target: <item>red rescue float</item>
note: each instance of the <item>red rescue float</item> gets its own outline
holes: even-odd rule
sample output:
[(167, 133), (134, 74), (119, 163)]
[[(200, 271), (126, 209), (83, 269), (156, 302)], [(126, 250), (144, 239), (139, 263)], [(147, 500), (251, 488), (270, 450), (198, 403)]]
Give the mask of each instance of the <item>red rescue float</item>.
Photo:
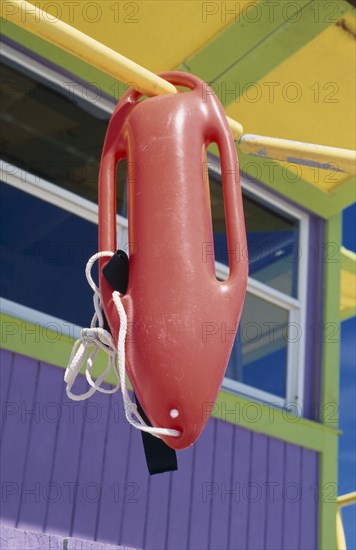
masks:
[[(246, 251), (246, 237), (236, 148), (224, 111), (213, 91), (197, 77), (183, 73), (172, 72), (159, 75), (175, 85), (187, 87), (192, 91), (153, 97), (140, 101), (142, 95), (133, 89), (127, 91), (115, 109), (108, 128), (102, 155), (99, 180), (99, 250), (116, 252), (116, 166), (125, 157), (130, 167), (128, 177), (128, 222), (130, 265), (128, 289), (122, 300), (128, 319), (126, 350), (127, 371), (134, 390), (152, 426), (171, 428), (181, 431), (180, 437), (162, 436), (163, 440), (173, 449), (183, 449), (195, 442), (207, 421), (205, 413), (208, 404), (214, 404), (221, 385), (233, 344), (233, 336), (221, 337), (220, 328), (236, 328), (240, 319), (247, 285), (248, 263), (245, 253), (238, 255), (236, 251)], [(229, 279), (220, 283), (215, 277), (214, 257), (203, 253), (213, 242), (213, 235), (206, 158), (206, 151), (209, 143), (216, 143), (220, 153), (230, 269)], [(100, 259), (100, 287), (106, 316), (115, 342), (118, 336), (119, 316), (111, 298), (113, 290), (102, 274), (107, 258)], [(214, 338), (208, 338), (204, 330), (209, 322), (219, 329)]]

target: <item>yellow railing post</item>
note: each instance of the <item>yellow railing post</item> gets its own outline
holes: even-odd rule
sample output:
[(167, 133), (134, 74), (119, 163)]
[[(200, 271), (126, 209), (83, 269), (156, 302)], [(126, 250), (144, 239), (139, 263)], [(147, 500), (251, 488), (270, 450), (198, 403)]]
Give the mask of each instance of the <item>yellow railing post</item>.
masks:
[[(24, 0), (4, 0), (2, 4), (2, 15), (6, 19), (79, 58), (113, 77), (136, 89), (143, 94), (150, 96), (169, 93), (177, 93), (175, 86), (136, 63), (60, 20), (53, 20), (50, 15)], [(263, 136), (243, 135), (243, 128), (240, 123), (228, 117), (228, 121), (234, 138), (238, 143), (241, 151), (252, 155), (325, 169), (343, 172), (352, 175), (356, 175), (356, 153), (349, 150), (291, 141)]]
[(244, 134), (239, 141), (239, 148), (243, 153), (270, 158), (286, 162), (320, 168), (332, 171), (337, 171), (355, 174), (356, 162), (356, 154), (354, 151), (325, 146), (263, 136)]
[(336, 526), (337, 550), (346, 550), (347, 548), (341, 513), (341, 507), (349, 505), (356, 503), (356, 492), (352, 492), (347, 494), (346, 494), (337, 498)]

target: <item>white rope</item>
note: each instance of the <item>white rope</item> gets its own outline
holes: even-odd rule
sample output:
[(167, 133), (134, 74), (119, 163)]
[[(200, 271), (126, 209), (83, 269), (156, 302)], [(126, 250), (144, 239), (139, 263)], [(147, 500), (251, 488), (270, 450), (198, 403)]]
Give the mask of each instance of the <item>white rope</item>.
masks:
[[(113, 256), (112, 252), (105, 251), (94, 254), (87, 263), (85, 271), (88, 282), (94, 293), (93, 300), (95, 312), (89, 328), (82, 329), (81, 336), (75, 343), (65, 372), (64, 379), (67, 384), (66, 392), (70, 399), (78, 401), (87, 399), (97, 391), (109, 394), (115, 393), (121, 388), (126, 418), (131, 425), (138, 429), (149, 433), (158, 438), (163, 435), (176, 437), (180, 435), (179, 431), (172, 429), (148, 426), (141, 417), (137, 409), (137, 405), (131, 401), (127, 388), (126, 379), (125, 350), (125, 344), (127, 328), (127, 316), (121, 300), (120, 292), (113, 291), (112, 297), (118, 313), (120, 321), (118, 339), (116, 347), (111, 335), (108, 331), (103, 328), (104, 323), (102, 301), (100, 290), (96, 285), (91, 275), (91, 271), (94, 264), (99, 258)], [(91, 373), (95, 358), (100, 349), (106, 352), (108, 356), (107, 367), (95, 382), (92, 378)], [(86, 378), (91, 388), (85, 393), (80, 395), (72, 393), (71, 389), (84, 363), (86, 364), (85, 369)], [(117, 384), (113, 389), (105, 389), (100, 386), (111, 371), (115, 373)], [(90, 348), (94, 349), (89, 353)]]

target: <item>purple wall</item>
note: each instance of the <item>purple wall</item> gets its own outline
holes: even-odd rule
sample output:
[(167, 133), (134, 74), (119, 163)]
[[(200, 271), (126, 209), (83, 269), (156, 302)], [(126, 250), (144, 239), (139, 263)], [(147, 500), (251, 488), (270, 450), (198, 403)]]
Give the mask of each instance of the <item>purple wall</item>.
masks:
[(324, 280), (324, 253), (325, 241), (324, 237), (325, 225), (325, 221), (310, 214), (309, 223), (308, 279), (307, 284), (307, 308), (306, 331), (304, 374), (304, 405), (303, 416), (312, 420), (319, 421), (320, 417), (321, 376), (322, 372), (323, 313), (324, 293), (324, 286), (319, 282)]
[(314, 550), (317, 546), (317, 507), (318, 453), (212, 418), (201, 437), (191, 449), (178, 453), (179, 472), (150, 477), (147, 473), (140, 434), (125, 422), (119, 393), (113, 396), (97, 394), (85, 403), (71, 402), (65, 395), (62, 369), (3, 350), (1, 356), (2, 442), (1, 458), (2, 486), (2, 521), (9, 526), (152, 550), (253, 549), (293, 549)]

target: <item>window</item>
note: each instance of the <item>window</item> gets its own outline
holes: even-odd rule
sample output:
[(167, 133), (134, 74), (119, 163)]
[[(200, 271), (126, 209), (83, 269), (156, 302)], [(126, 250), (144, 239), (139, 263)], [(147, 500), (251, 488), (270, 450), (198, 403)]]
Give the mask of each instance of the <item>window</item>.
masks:
[(65, 209), (44, 201), (38, 196), (31, 195), (12, 186), (1, 183), (0, 192), (2, 213), (0, 223), (3, 265), (1, 279), (1, 293), (4, 298), (78, 325), (86, 326), (93, 313), (91, 289), (84, 282), (84, 270), (88, 258), (97, 251), (97, 227), (95, 222), (84, 219)]
[[(290, 406), (300, 412), (302, 407), (303, 383), (304, 339), (307, 260), (299, 251), (308, 249), (308, 217), (282, 200), (261, 189), (252, 182), (241, 176), (249, 262), (249, 282), (242, 316), (237, 332), (224, 383), (227, 389), (234, 390), (257, 399), (281, 406)], [(224, 207), (220, 171), (216, 158), (209, 157), (210, 188), (212, 207), (215, 258), (217, 262), (217, 276), (225, 280), (228, 275), (228, 254), (225, 228)]]
[[(22, 54), (5, 45), (3, 49), (4, 55), (0, 64), (2, 81), (1, 92), (2, 101), (0, 122), (2, 129), (1, 158), (16, 167), (57, 185), (91, 201), (97, 202), (97, 188), (99, 164), (107, 126), (115, 103), (104, 98), (99, 99), (97, 92), (92, 92), (89, 87), (76, 83), (45, 68), (39, 63), (28, 59)], [(120, 214), (126, 215), (125, 178), (125, 163), (120, 163), (118, 174), (118, 198), (117, 207)], [(20, 67), (19, 60), (23, 63)]]
[[(80, 326), (87, 326), (93, 314), (92, 293), (85, 281), (84, 271), (87, 260), (97, 249), (97, 186), (100, 157), (108, 121), (115, 104), (113, 100), (93, 94), (88, 87), (77, 83), (5, 44), (2, 48), (4, 55), (0, 65), (2, 78), (0, 122), (2, 126), (1, 159), (1, 251), (3, 262), (1, 278), (2, 311), (22, 317), (29, 321), (48, 322), (53, 318), (67, 321), (67, 325), (60, 328), (72, 336), (78, 334)], [(125, 163), (120, 163), (118, 174), (118, 211), (126, 216)], [(127, 220), (118, 214), (117, 221), (119, 242), (127, 243)]]
[[(97, 179), (102, 147), (108, 120), (115, 104), (111, 99), (103, 97), (90, 101), (85, 85), (75, 84), (68, 78), (43, 65), (5, 45), (2, 69), (4, 98), (1, 115), (4, 132), (1, 155), (2, 177), (2, 240), (6, 263), (1, 278), (2, 293), (5, 312), (32, 317), (32, 321), (45, 318), (63, 319), (77, 326), (87, 326), (92, 314), (92, 298), (89, 288), (84, 284), (84, 267), (88, 257), (96, 250), (97, 196)], [(246, 222), (250, 273), (245, 306), (224, 381), (224, 388), (283, 407), (295, 402), (301, 412), (303, 397), (304, 338), (307, 260), (299, 251), (307, 250), (308, 216), (242, 176), (243, 198)], [(214, 163), (209, 163), (215, 254), (218, 278), (225, 279), (228, 275), (228, 258), (225, 231), (224, 209), (219, 170)], [(124, 163), (120, 163), (117, 176), (118, 184), (117, 225), (120, 245), (127, 243), (127, 228), (126, 175)]]

